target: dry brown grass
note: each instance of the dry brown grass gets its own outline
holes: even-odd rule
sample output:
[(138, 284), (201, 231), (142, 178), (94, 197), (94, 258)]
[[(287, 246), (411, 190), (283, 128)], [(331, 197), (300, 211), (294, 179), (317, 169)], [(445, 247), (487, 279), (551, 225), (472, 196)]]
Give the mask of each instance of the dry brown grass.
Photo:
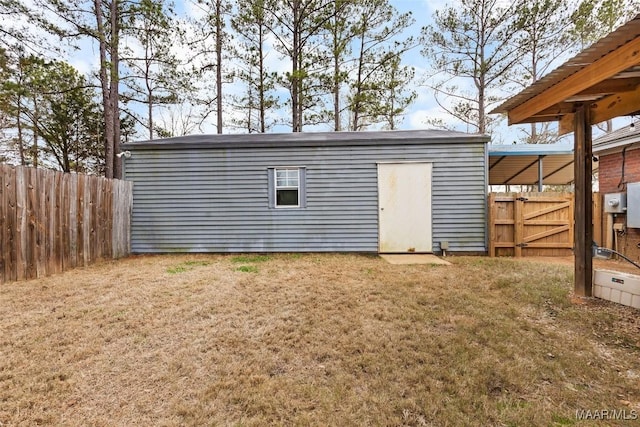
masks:
[(188, 255), (135, 257), (66, 273), (55, 277), (0, 286), (0, 425), (136, 426), (267, 425), (583, 425), (574, 418), (576, 409), (623, 409), (640, 411), (640, 323), (637, 310), (598, 301), (571, 303), (571, 266), (488, 258), (452, 258), (453, 266), (397, 266), (366, 255), (308, 255), (253, 257)]

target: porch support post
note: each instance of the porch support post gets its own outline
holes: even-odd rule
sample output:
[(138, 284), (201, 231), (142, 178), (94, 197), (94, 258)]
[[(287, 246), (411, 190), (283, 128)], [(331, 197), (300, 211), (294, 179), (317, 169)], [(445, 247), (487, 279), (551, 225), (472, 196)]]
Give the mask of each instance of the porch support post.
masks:
[(592, 246), (593, 238), (592, 215), (592, 132), (590, 118), (590, 104), (577, 104), (574, 119), (574, 162), (575, 196), (574, 221), (575, 225), (574, 240), (574, 253), (575, 257), (574, 272), (574, 291), (577, 296), (592, 296)]

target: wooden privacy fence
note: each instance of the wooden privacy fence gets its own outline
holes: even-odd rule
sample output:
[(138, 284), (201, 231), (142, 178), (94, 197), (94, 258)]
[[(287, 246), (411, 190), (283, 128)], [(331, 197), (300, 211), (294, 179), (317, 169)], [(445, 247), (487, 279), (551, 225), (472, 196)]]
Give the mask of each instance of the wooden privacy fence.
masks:
[(49, 170), (24, 167), (15, 167), (0, 164), (0, 283), (46, 276), (80, 266), (86, 266), (99, 259), (121, 257), (130, 254), (130, 220), (132, 201), (132, 183), (128, 182), (78, 174), (67, 174)]
[[(574, 238), (574, 198), (572, 193), (542, 193), (490, 194), (488, 202), (489, 206), (489, 256), (568, 256), (573, 254)], [(601, 197), (596, 192), (593, 196), (594, 240), (600, 242), (602, 233), (600, 221)]]

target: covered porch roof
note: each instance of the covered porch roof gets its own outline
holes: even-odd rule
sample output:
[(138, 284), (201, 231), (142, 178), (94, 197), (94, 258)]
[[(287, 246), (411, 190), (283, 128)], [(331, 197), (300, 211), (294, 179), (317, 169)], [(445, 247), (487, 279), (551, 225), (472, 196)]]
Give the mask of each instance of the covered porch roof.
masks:
[(560, 121), (560, 134), (573, 132), (573, 121), (576, 103), (589, 103), (591, 112), (590, 124), (596, 124), (616, 117), (628, 115), (640, 115), (640, 26), (640, 14), (634, 18), (560, 66), (556, 69), (496, 108), (490, 114), (507, 113), (509, 124)]

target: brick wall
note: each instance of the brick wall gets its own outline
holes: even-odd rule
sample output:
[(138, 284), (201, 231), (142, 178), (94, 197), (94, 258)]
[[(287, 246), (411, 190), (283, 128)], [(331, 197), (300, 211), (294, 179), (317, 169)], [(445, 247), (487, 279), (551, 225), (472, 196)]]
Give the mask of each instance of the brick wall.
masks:
[[(622, 152), (611, 154), (599, 156), (599, 190), (601, 194), (613, 193), (626, 191), (626, 186), (620, 187), (618, 186), (621, 180), (622, 164)], [(640, 250), (637, 246), (640, 241), (640, 229), (636, 229), (626, 228), (625, 233), (617, 233), (617, 246), (616, 250), (638, 262), (640, 261)], [(623, 183), (640, 182), (640, 149), (634, 149), (632, 150), (627, 150), (625, 157), (625, 172)], [(613, 221), (617, 223), (624, 223), (624, 215), (618, 215)], [(607, 214), (602, 214), (606, 217)]]
[[(599, 156), (598, 172), (599, 180), (599, 190), (602, 194), (618, 192), (626, 190), (618, 187), (621, 179), (622, 163), (622, 152)], [(624, 182), (640, 182), (640, 148), (626, 151), (625, 168), (625, 173)]]

